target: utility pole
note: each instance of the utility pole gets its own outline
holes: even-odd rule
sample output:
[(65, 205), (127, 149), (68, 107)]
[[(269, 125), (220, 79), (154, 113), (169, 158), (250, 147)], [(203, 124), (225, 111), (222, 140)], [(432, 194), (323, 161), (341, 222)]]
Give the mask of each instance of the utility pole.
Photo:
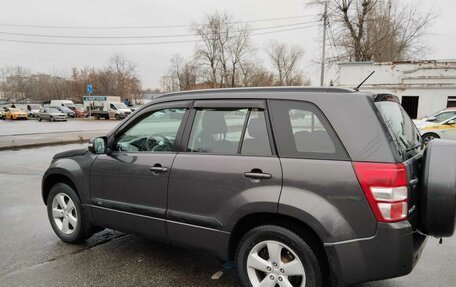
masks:
[(325, 0), (324, 12), (323, 17), (323, 37), (322, 50), (321, 69), (321, 73), (320, 86), (324, 86), (325, 68), (325, 56), (326, 40), (327, 20), (327, 12), (328, 0)]

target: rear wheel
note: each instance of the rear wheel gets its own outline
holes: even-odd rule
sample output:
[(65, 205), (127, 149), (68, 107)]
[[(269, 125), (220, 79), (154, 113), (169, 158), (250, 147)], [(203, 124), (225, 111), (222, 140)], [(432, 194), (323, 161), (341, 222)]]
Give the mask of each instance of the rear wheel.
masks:
[(238, 248), (236, 257), (238, 269), (238, 274), (242, 286), (269, 286), (318, 287), (322, 286), (322, 280), (321, 271), (318, 260), (314, 252), (303, 239), (293, 232), (283, 227), (271, 225), (266, 225), (255, 228), (248, 232), (241, 241)]
[(58, 183), (52, 187), (47, 200), (47, 206), (48, 216), (52, 227), (57, 236), (62, 240), (68, 243), (78, 243), (93, 235), (93, 228), (86, 218), (83, 212), (81, 203), (75, 191), (69, 186), (63, 183)]
[(51, 123), (52, 122), (56, 121), (55, 120), (55, 119), (52, 115), (50, 118)]
[(437, 134), (433, 133), (427, 133), (423, 135), (422, 138), (425, 144), (426, 144), (431, 141), (431, 140), (440, 138)]

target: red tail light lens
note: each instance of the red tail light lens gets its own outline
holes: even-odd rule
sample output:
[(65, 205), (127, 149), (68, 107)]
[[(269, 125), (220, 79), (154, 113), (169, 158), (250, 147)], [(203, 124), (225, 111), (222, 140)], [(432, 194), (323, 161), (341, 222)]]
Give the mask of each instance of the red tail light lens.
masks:
[(358, 162), (354, 162), (353, 165), (356, 175), (366, 197), (374, 214), (379, 222), (392, 222), (401, 221), (407, 219), (408, 202), (407, 174), (404, 164), (398, 164), (374, 163)]

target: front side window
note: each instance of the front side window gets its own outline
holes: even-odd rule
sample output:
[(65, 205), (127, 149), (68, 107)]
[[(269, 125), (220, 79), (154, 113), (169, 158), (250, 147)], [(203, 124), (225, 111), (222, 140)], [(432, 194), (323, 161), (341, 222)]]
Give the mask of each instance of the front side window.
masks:
[(183, 116), (186, 110), (184, 107), (180, 109), (164, 109), (156, 111), (142, 119), (118, 138), (114, 149), (118, 151), (141, 152), (169, 152), (173, 150), (175, 140), (179, 129), (182, 122)]

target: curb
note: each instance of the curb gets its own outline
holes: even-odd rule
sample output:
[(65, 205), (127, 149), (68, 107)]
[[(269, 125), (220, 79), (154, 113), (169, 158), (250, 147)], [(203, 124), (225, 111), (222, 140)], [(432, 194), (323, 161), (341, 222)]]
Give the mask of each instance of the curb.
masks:
[(62, 145), (78, 143), (85, 143), (91, 139), (89, 138), (83, 138), (81, 137), (80, 139), (64, 140), (49, 142), (44, 142), (25, 144), (21, 144), (6, 146), (0, 146), (0, 151), (11, 150), (17, 150), (31, 148), (42, 147), (47, 146)]

